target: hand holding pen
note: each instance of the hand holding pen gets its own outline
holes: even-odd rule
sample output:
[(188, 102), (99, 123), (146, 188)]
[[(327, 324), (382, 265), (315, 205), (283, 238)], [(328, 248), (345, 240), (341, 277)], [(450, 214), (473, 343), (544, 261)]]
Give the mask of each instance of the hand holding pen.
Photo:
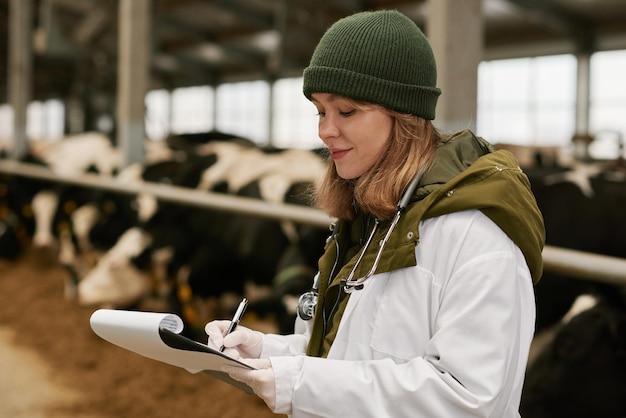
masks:
[[(228, 335), (234, 331), (238, 325), (244, 313), (248, 303), (246, 298), (244, 297), (240, 303), (231, 321), (229, 326), (224, 335), (224, 337)], [(222, 344), (219, 350), (222, 353), (226, 347)]]
[[(208, 323), (205, 327), (205, 331), (209, 337), (209, 345), (221, 351), (225, 350), (234, 357), (249, 358), (259, 358), (262, 351), (264, 334), (258, 331), (252, 330), (244, 326), (238, 325), (242, 317), (248, 302), (244, 299), (237, 310), (232, 321), (222, 320), (215, 320)], [(228, 335), (227, 344), (225, 344), (227, 335)]]

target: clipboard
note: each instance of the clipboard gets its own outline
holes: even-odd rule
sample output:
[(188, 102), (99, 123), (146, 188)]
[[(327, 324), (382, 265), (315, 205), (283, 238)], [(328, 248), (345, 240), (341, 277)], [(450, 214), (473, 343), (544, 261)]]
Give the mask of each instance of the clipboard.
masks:
[(221, 370), (221, 366), (229, 364), (252, 369), (254, 368), (204, 344), (186, 337), (180, 334), (184, 325), (182, 319), (175, 314), (107, 309), (99, 309), (91, 315), (90, 324), (93, 331), (100, 337), (113, 344), (151, 359), (186, 369), (192, 373), (204, 372), (209, 375), (232, 385), (248, 393), (253, 393), (251, 388), (244, 383), (234, 380), (226, 373)]

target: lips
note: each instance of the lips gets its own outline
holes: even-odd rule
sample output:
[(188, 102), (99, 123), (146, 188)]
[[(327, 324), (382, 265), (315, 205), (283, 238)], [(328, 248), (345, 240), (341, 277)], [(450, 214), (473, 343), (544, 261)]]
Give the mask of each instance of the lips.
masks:
[(333, 160), (337, 160), (342, 158), (346, 155), (347, 155), (350, 150), (351, 149), (338, 149), (332, 150), (331, 148), (330, 152), (331, 154), (330, 155)]

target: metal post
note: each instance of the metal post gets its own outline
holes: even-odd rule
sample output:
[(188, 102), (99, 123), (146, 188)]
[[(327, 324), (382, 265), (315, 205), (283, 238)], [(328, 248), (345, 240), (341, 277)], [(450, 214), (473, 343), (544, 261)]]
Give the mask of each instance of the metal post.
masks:
[(150, 80), (150, 43), (151, 0), (119, 0), (119, 32), (118, 93), (117, 120), (118, 130), (117, 134), (118, 145), (122, 151), (124, 166), (143, 160), (143, 144), (144, 140), (145, 98)]
[(32, 89), (31, 85), (32, 79), (32, 0), (11, 0), (9, 7), (9, 65), (8, 84), (7, 88), (13, 113), (13, 146), (10, 156), (16, 158), (22, 156), (28, 148), (26, 126), (27, 128), (27, 106), (31, 99)]

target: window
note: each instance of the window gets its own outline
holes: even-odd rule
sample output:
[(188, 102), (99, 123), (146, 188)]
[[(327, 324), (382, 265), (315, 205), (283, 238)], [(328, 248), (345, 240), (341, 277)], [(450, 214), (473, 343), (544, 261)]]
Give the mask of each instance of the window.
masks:
[(145, 125), (146, 135), (149, 139), (156, 140), (164, 139), (168, 136), (170, 129), (171, 96), (167, 90), (155, 90), (147, 93), (145, 100), (146, 109), (145, 120)]
[(574, 133), (575, 121), (576, 86), (576, 59), (571, 54), (545, 57), (503, 60), (483, 62), (479, 67), (477, 132), (493, 143), (509, 143), (523, 145), (534, 145), (557, 146), (569, 144)]
[(591, 145), (589, 150), (592, 157), (615, 159), (618, 155), (618, 142), (626, 140), (626, 84), (623, 79), (626, 72), (626, 50), (599, 52), (592, 55), (591, 61), (590, 108), (590, 133), (595, 136), (595, 140)]
[(268, 133), (269, 129), (269, 99), (270, 95), (269, 84), (264, 81), (256, 81), (252, 82), (230, 83), (220, 85), (217, 89), (216, 129), (220, 131), (244, 137), (261, 144), (266, 144), (269, 139)]
[[(206, 86), (151, 91), (146, 96), (146, 136), (152, 139), (163, 139), (170, 133), (189, 133), (210, 131), (214, 129), (248, 138), (260, 144), (270, 144), (283, 148), (315, 148), (322, 145), (317, 135), (317, 120), (315, 107), (302, 95), (302, 77), (277, 80), (273, 85), (272, 103), (270, 103), (270, 84), (265, 81), (222, 84), (216, 89)], [(493, 143), (508, 143), (524, 145), (569, 146), (575, 129), (576, 79), (576, 58), (570, 54), (542, 57), (500, 60), (482, 62), (479, 67), (477, 133)], [(626, 84), (622, 79), (626, 71), (626, 50), (596, 52), (591, 58), (590, 103), (590, 132), (596, 139), (590, 149), (591, 155), (598, 158), (616, 158), (619, 141), (624, 141), (626, 134)], [(65, 106), (61, 100), (33, 101), (27, 110), (27, 134), (29, 138), (54, 140), (63, 137), (65, 125)], [(0, 148), (12, 142), (13, 113), (10, 104), (0, 105)]]
[(212, 88), (205, 86), (197, 86), (199, 87), (180, 88), (173, 91), (171, 98), (171, 126), (170, 131), (173, 133), (189, 133), (206, 132), (212, 130), (214, 125), (213, 116), (213, 98), (214, 92)]
[(310, 149), (323, 146), (317, 134), (317, 112), (313, 104), (308, 101), (302, 92), (302, 87), (303, 79), (301, 78), (291, 78), (278, 80), (274, 85), (273, 120), (273, 144), (278, 147), (285, 148), (297, 148)]

